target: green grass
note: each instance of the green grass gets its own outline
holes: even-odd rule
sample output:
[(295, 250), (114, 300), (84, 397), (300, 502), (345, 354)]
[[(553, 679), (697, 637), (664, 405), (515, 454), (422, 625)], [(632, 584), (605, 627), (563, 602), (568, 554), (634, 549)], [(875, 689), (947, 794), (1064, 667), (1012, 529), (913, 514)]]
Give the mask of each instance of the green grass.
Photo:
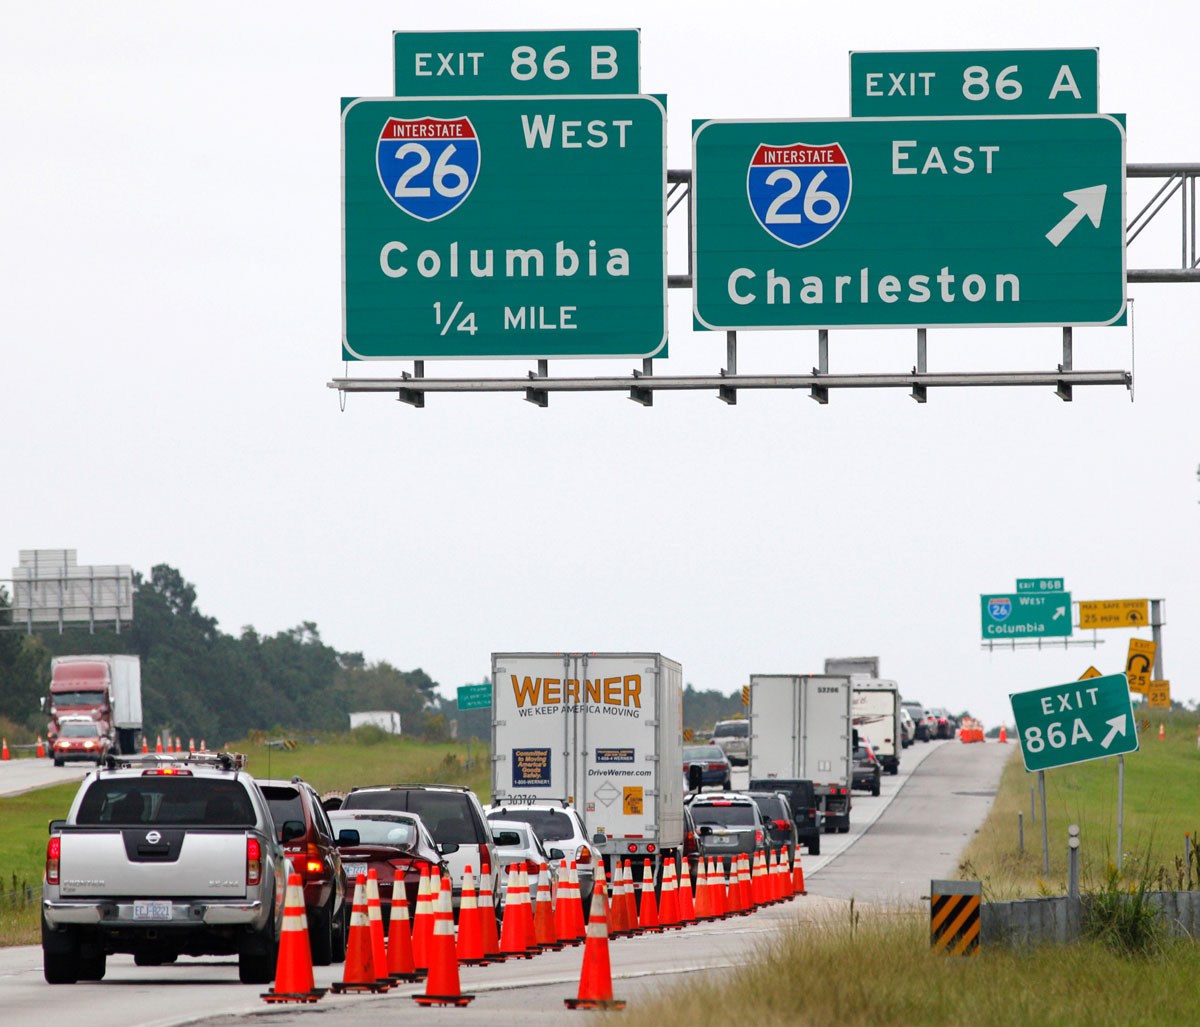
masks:
[[(860, 920), (852, 936), (847, 919), (794, 929), (778, 944), (763, 949), (747, 967), (730, 974), (696, 974), (658, 999), (633, 1004), (620, 1020), (631, 1025), (725, 1025), (733, 1021), (767, 1027), (839, 1024), (854, 1027), (945, 1025), (1044, 1027), (1048, 1025), (1127, 1025), (1195, 1022), (1200, 1015), (1200, 991), (1194, 984), (1200, 969), (1200, 947), (1190, 943), (1168, 943), (1152, 962), (1120, 957), (1099, 943), (1019, 951), (984, 949), (978, 957), (953, 957), (930, 952), (927, 910), (916, 913)], [(621, 999), (623, 981), (615, 981), (614, 993)]]
[[(990, 815), (961, 858), (960, 877), (983, 881), (985, 901), (1066, 893), (1068, 825), (1080, 825), (1081, 880), (1084, 890), (1101, 887), (1117, 854), (1117, 757), (1046, 771), (1047, 824), (1050, 861), (1050, 874), (1043, 874), (1039, 802), (1037, 825), (1031, 822), (1030, 787), (1036, 788), (1037, 775), (1025, 772), (1016, 743), (1013, 754), (1005, 769)], [(1195, 839), (1200, 828), (1200, 811), (1195, 802), (1196, 783), (1200, 778), (1200, 748), (1196, 747), (1198, 714), (1176, 711), (1165, 741), (1158, 740), (1159, 718), (1138, 710), (1138, 720), (1149, 719), (1149, 728), (1139, 735), (1140, 751), (1125, 756), (1124, 857), (1121, 871), (1129, 884), (1146, 878), (1152, 888), (1200, 887), (1193, 846), (1191, 874), (1184, 863), (1185, 831)], [(1018, 850), (1018, 810), (1024, 816), (1025, 852)]]
[[(473, 789), (485, 804), (491, 795), (488, 751), (476, 741), (471, 746), (472, 766), (466, 767), (466, 743), (429, 743), (368, 732), (357, 734), (324, 735), (312, 742), (309, 736), (297, 736), (298, 748), (291, 750), (270, 749), (259, 741), (233, 742), (232, 748), (249, 756), (248, 771), (256, 777), (290, 778), (298, 774), (322, 793), (332, 790), (348, 791), (352, 786), (411, 782), (465, 785)], [(0, 800), (0, 945), (31, 944), (39, 941), (38, 894), (33, 904), (25, 907), (19, 897), (14, 907), (9, 893), (14, 890), (23, 896), (26, 883), (36, 890), (41, 885), (49, 820), (65, 816), (79, 787), (73, 782)]]

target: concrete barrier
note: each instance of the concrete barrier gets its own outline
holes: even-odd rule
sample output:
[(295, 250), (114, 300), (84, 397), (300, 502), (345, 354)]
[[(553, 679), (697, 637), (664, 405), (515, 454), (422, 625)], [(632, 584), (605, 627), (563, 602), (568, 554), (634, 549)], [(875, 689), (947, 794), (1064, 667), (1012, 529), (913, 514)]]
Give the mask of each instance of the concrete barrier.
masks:
[[(1089, 896), (1073, 899), (1062, 896), (1002, 902), (986, 902), (981, 906), (980, 925), (980, 940), (983, 945), (1003, 945), (1021, 946), (1054, 943), (1063, 944), (1077, 940), (1080, 936)], [(1160, 920), (1168, 937), (1200, 939), (1200, 892), (1157, 891), (1146, 893), (1147, 903), (1158, 909)]]

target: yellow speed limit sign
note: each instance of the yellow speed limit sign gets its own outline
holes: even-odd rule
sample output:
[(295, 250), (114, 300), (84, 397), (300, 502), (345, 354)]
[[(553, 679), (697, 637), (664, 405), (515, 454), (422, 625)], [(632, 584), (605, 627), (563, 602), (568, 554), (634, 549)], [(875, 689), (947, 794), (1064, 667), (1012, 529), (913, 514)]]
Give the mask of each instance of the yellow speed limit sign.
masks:
[(1124, 600), (1079, 601), (1080, 629), (1088, 629), (1144, 627), (1149, 621), (1148, 599), (1122, 599)]
[(1170, 709), (1170, 684), (1168, 680), (1161, 680), (1149, 682), (1147, 694), (1147, 703), (1150, 708)]
[(1130, 690), (1144, 694), (1148, 691), (1155, 661), (1156, 645), (1155, 641), (1135, 638), (1130, 640), (1125, 671), (1128, 678)]

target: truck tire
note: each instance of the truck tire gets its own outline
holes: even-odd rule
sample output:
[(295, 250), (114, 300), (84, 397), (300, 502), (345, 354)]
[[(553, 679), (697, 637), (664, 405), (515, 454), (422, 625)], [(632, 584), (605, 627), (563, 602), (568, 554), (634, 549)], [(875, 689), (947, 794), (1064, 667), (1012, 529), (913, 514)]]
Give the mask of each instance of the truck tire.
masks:
[(53, 762), (55, 767), (60, 767), (60, 768), (64, 765), (64, 761), (58, 758), (54, 758)]
[(102, 947), (84, 945), (79, 959), (78, 966), (78, 979), (85, 981), (99, 981), (105, 976), (106, 968), (106, 955)]
[(79, 943), (77, 933), (70, 928), (60, 931), (51, 931), (43, 916), (41, 927), (42, 939), (44, 980), (50, 984), (75, 984), (80, 975), (79, 954)]
[(872, 795), (878, 797), (881, 791), (881, 775), (877, 775), (872, 783), (871, 792)]
[(344, 962), (346, 956), (348, 936), (348, 915), (347, 904), (343, 898), (342, 908), (334, 925), (332, 948), (332, 961), (336, 963)]
[(239, 979), (241, 983), (258, 985), (270, 983), (274, 978), (277, 959), (277, 940), (275, 936), (275, 923), (274, 902), (271, 903), (271, 911), (263, 928), (244, 939), (239, 949), (238, 958)]
[(807, 841), (807, 850), (809, 855), (815, 856), (820, 854), (820, 839), (818, 837)]
[(311, 911), (308, 924), (312, 962), (314, 966), (328, 966), (333, 960), (334, 941), (333, 936), (334, 926), (332, 912), (333, 898), (332, 895), (328, 907)]

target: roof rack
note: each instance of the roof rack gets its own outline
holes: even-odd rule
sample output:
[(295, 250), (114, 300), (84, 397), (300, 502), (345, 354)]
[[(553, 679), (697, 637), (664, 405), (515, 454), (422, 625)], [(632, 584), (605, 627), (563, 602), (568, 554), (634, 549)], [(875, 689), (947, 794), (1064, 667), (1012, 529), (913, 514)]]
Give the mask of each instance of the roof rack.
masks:
[(243, 753), (199, 751), (186, 753), (168, 754), (153, 753), (121, 755), (109, 753), (104, 759), (104, 767), (111, 770), (179, 763), (212, 767), (224, 770), (242, 770), (247, 765), (248, 757)]
[(361, 786), (355, 785), (349, 790), (352, 792), (371, 789), (430, 788), (436, 788), (464, 792), (468, 792), (472, 790), (467, 786), (436, 783), (399, 783), (395, 784), (381, 784)]

